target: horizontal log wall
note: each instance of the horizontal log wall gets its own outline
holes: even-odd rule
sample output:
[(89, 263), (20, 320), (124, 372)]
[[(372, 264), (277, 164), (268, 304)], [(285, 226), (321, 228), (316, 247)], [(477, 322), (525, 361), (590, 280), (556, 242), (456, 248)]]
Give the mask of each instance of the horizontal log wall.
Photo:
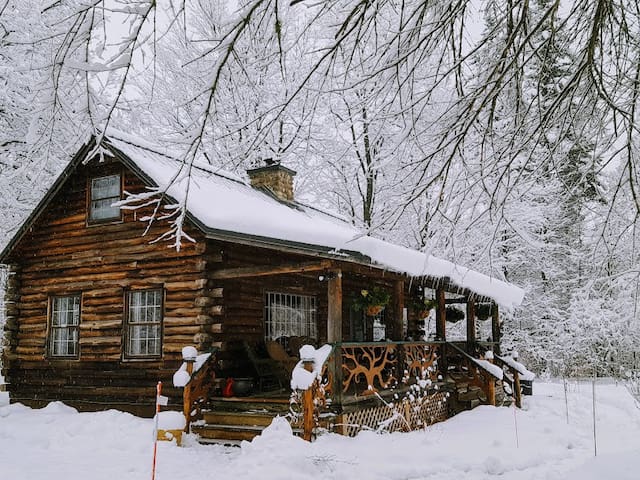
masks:
[[(281, 273), (272, 275), (246, 276), (237, 279), (217, 278), (216, 272), (221, 269), (226, 271), (259, 266), (262, 274), (271, 266), (275, 269), (284, 264), (308, 265), (314, 261), (314, 257), (277, 251), (250, 246), (210, 240), (207, 245), (207, 257), (215, 256), (219, 262), (207, 269), (209, 291), (218, 292), (219, 298), (210, 300), (217, 305), (221, 314), (213, 332), (214, 343), (222, 349), (219, 353), (224, 376), (251, 376), (252, 371), (242, 347), (242, 341), (258, 344), (263, 343), (265, 333), (264, 324), (265, 292), (277, 292), (316, 296), (319, 343), (327, 342), (328, 283), (326, 279), (328, 272), (323, 270), (303, 273)], [(362, 290), (378, 286), (393, 294), (393, 282), (398, 277), (375, 269), (360, 268), (348, 263), (334, 261), (334, 267), (343, 269), (343, 340), (352, 340), (350, 311), (353, 298)], [(391, 336), (391, 323), (393, 316), (393, 302), (389, 303), (385, 316), (389, 325), (387, 330)], [(408, 299), (408, 285), (405, 290)]]
[[(201, 352), (217, 346), (224, 375), (252, 375), (241, 341), (263, 342), (265, 293), (269, 291), (316, 296), (319, 342), (327, 342), (327, 282), (319, 279), (326, 271), (313, 271), (221, 279), (216, 273), (232, 269), (302, 264), (311, 265), (320, 261), (316, 256), (289, 253), (222, 241), (206, 240), (198, 230), (187, 225), (186, 232), (198, 242), (184, 243), (179, 253), (164, 243), (149, 244), (168, 228), (166, 224), (156, 224), (143, 236), (146, 225), (136, 220), (150, 211), (125, 211), (122, 223), (87, 226), (87, 185), (90, 178), (119, 172), (123, 174), (125, 191), (134, 192), (145, 189), (141, 181), (116, 162), (92, 167), (80, 167), (46, 209), (31, 230), (20, 242), (10, 260), (16, 273), (9, 282), (6, 339), (4, 373), (13, 399), (33, 403), (57, 399), (85, 408), (117, 407), (140, 413), (140, 407), (152, 406), (155, 383), (162, 379), (168, 392), (178, 400), (179, 392), (171, 390), (171, 375), (180, 363), (180, 351), (184, 345), (194, 345)], [(159, 288), (165, 289), (162, 359), (135, 361), (123, 359), (123, 324), (125, 293), (129, 288)], [(82, 293), (79, 358), (72, 361), (47, 357), (48, 305), (50, 296)], [(353, 340), (350, 310), (353, 298), (362, 290), (380, 286), (393, 294), (396, 275), (335, 260), (331, 269), (340, 268), (343, 273), (343, 340)], [(390, 302), (385, 315), (390, 336), (394, 304)], [(405, 298), (409, 299), (409, 284), (405, 281)]]
[(293, 273), (226, 279), (214, 278), (216, 270), (258, 266), (276, 266), (296, 262), (305, 263), (310, 261), (309, 257), (291, 254), (244, 245), (217, 241), (208, 241), (206, 257), (215, 259), (220, 262), (215, 264), (210, 262), (208, 287), (218, 320), (214, 325), (214, 344), (222, 350), (217, 354), (225, 376), (245, 376), (253, 374), (242, 345), (243, 340), (256, 345), (264, 342), (264, 312), (266, 291), (315, 296), (316, 300), (318, 331), (321, 341), (326, 341), (327, 292), (325, 282), (318, 281), (318, 275), (323, 272)]
[[(181, 362), (181, 348), (186, 345), (194, 345), (202, 351), (212, 346), (210, 297), (216, 297), (207, 287), (205, 272), (209, 262), (216, 259), (205, 257), (206, 241), (200, 232), (186, 225), (186, 232), (198, 241), (184, 243), (179, 253), (164, 242), (149, 243), (167, 230), (167, 224), (156, 224), (143, 236), (146, 225), (137, 220), (150, 211), (125, 211), (122, 222), (87, 226), (87, 185), (91, 178), (120, 172), (124, 179), (124, 189), (130, 192), (143, 191), (145, 187), (139, 179), (115, 162), (92, 167), (80, 167), (56, 196), (12, 254), (11, 262), (19, 271), (8, 295), (16, 301), (8, 312), (9, 347), (5, 351), (4, 373), (12, 399), (24, 401), (60, 399), (84, 408), (99, 408), (116, 405), (140, 413), (140, 407), (153, 405), (156, 381), (162, 380), (168, 392), (178, 398), (181, 393), (170, 390), (172, 374)], [(163, 288), (165, 293), (162, 358), (153, 360), (123, 360), (123, 324), (125, 293), (129, 288)], [(80, 358), (71, 360), (50, 358), (47, 354), (48, 306), (50, 296), (81, 293), (81, 321), (79, 329)]]

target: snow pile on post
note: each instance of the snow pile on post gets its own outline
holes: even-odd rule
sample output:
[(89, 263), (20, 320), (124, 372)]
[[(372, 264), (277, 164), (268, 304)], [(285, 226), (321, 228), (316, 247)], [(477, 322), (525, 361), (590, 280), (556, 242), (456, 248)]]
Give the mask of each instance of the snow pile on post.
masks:
[[(297, 363), (292, 372), (291, 385), (292, 390), (306, 390), (311, 387), (314, 381), (320, 377), (323, 366), (332, 351), (331, 345), (326, 344), (317, 349), (310, 345), (305, 345), (300, 348), (300, 356), (301, 360)], [(304, 368), (305, 361), (312, 361), (314, 366), (313, 370), (309, 371)]]
[[(192, 378), (190, 377), (198, 371), (211, 355), (211, 353), (207, 353), (198, 355), (195, 347), (187, 346), (182, 349), (182, 354), (184, 361), (179, 368), (173, 375), (173, 385), (177, 388), (182, 388), (186, 386)], [(193, 362), (193, 373), (190, 375), (187, 370), (187, 366), (188, 362)]]
[(162, 411), (157, 414), (158, 418), (158, 428), (161, 430), (183, 430), (186, 426), (186, 420), (182, 412), (174, 411)]

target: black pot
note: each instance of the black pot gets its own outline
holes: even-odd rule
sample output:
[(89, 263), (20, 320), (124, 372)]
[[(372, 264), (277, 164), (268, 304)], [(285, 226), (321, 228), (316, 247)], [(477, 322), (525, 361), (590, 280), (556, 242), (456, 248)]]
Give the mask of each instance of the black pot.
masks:
[(252, 378), (235, 378), (233, 382), (232, 387), (234, 395), (239, 396), (245, 396), (250, 395), (253, 390), (253, 386), (254, 386)]

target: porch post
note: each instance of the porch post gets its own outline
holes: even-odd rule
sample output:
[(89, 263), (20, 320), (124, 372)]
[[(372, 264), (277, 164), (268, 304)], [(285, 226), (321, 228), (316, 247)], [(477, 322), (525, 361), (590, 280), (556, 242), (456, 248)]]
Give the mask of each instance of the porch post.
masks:
[(332, 271), (328, 281), (328, 307), (327, 330), (327, 339), (328, 343), (342, 342), (342, 271), (339, 269)]
[(493, 302), (491, 306), (492, 312), (492, 340), (494, 343), (494, 352), (499, 355), (501, 354), (500, 344), (501, 338), (500, 332), (499, 313), (498, 305)]
[(404, 280), (397, 280), (394, 285), (393, 304), (393, 308), (394, 312), (392, 330), (392, 341), (400, 341), (404, 340), (403, 335), (403, 321), (404, 299)]
[(436, 336), (438, 340), (446, 341), (446, 334), (445, 329), (446, 323), (446, 311), (445, 292), (443, 288), (437, 288), (436, 291), (437, 306), (436, 315)]
[(471, 298), (467, 298), (466, 311), (467, 316), (466, 323), (466, 331), (467, 349), (467, 353), (472, 354), (473, 349), (476, 341), (476, 333), (475, 310), (475, 301)]

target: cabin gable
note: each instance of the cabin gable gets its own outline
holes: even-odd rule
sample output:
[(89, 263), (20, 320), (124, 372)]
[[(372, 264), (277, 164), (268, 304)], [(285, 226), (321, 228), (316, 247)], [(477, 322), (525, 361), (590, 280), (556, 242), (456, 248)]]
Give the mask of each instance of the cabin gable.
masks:
[[(185, 242), (179, 252), (165, 242), (151, 243), (167, 230), (166, 224), (153, 224), (145, 236), (146, 223), (138, 220), (151, 212), (144, 209), (123, 211), (116, 216), (104, 210), (100, 219), (91, 219), (91, 187), (97, 179), (118, 177), (124, 192), (143, 192), (147, 186), (138, 176), (121, 162), (107, 157), (106, 161), (77, 165), (57, 191), (40, 210), (5, 258), (13, 273), (7, 297), (9, 301), (6, 346), (4, 352), (3, 373), (9, 385), (12, 401), (27, 401), (40, 398), (46, 399), (91, 401), (113, 397), (114, 404), (123, 408), (140, 403), (138, 397), (149, 390), (159, 378), (167, 380), (181, 360), (180, 351), (185, 344), (192, 344), (201, 349), (211, 348), (211, 339), (206, 302), (202, 300), (206, 295), (206, 241), (200, 230), (187, 222), (185, 230), (197, 243)], [(108, 198), (114, 194), (108, 188), (92, 199)]]

